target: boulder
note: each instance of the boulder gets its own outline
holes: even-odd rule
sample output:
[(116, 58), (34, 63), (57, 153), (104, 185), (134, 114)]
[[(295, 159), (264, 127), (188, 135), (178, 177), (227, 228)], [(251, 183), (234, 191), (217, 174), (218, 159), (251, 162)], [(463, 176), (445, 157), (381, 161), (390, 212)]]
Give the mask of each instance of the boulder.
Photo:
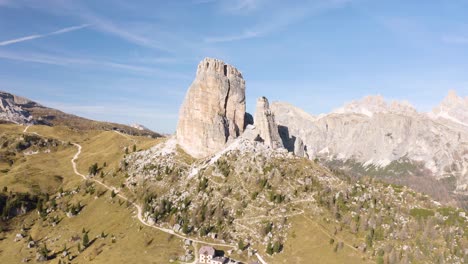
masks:
[(245, 102), (245, 82), (240, 71), (220, 60), (209, 58), (205, 58), (198, 66), (197, 74), (187, 93), (184, 101), (180, 109), (177, 130), (177, 140), (182, 149), (195, 158), (202, 158), (213, 154), (223, 149), (228, 140), (236, 138), (243, 132), (244, 128), (245, 111), (246, 107)]

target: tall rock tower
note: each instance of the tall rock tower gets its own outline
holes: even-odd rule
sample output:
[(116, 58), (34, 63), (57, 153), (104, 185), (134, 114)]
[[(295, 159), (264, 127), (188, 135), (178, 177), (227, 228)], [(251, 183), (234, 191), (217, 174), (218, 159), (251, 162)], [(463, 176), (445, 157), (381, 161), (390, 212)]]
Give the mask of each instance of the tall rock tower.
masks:
[(264, 97), (260, 97), (257, 101), (256, 110), (254, 121), (254, 124), (258, 131), (261, 138), (265, 144), (273, 149), (280, 148), (284, 148), (283, 143), (281, 138), (279, 134), (278, 127), (275, 121), (274, 115), (271, 111), (269, 105), (268, 99)]
[(215, 153), (223, 148), (229, 139), (238, 137), (243, 131), (244, 127), (244, 118), (246, 109), (245, 100), (245, 82), (240, 71), (220, 60), (210, 58), (206, 58), (199, 63), (196, 76), (187, 93), (184, 101), (180, 109), (177, 130), (177, 139), (179, 144), (187, 153), (196, 158), (202, 158)]

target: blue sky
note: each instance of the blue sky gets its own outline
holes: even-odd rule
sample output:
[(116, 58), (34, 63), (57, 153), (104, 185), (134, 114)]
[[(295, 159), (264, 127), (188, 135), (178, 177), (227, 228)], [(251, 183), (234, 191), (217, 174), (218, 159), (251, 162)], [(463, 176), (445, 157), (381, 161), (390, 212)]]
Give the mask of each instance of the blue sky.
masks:
[(186, 91), (194, 77), (198, 62), (205, 57), (217, 57), (233, 65), (242, 71), (247, 83), (248, 111), (253, 112), (256, 98), (264, 95), (272, 101), (287, 101), (313, 114), (328, 112), (352, 100), (368, 95), (379, 94), (388, 99), (402, 99), (410, 101), (421, 111), (429, 111), (440, 102), (450, 89), (456, 89), (459, 95), (468, 97), (468, 0), (436, 1), (323, 0), (301, 1), (236, 0), (136, 1), (113, 0), (0, 0), (0, 89), (31, 98), (49, 106), (89, 118), (125, 123), (140, 123), (157, 131), (169, 133), (175, 131), (178, 110)]

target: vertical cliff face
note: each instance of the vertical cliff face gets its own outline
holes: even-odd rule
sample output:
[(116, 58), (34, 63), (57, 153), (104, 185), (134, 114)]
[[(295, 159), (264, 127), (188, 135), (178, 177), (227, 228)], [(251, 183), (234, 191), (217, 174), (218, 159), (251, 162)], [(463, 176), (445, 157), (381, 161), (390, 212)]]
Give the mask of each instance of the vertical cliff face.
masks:
[(274, 149), (283, 147), (283, 143), (280, 137), (277, 124), (276, 125), (274, 114), (271, 112), (267, 98), (261, 97), (257, 100), (256, 111), (254, 121), (255, 127), (257, 128), (259, 135), (263, 141), (265, 145), (266, 145)]
[(177, 139), (180, 146), (189, 154), (197, 158), (202, 158), (215, 153), (223, 148), (229, 139), (237, 138), (244, 131), (245, 103), (245, 81), (242, 76), (241, 72), (234, 67), (216, 59), (206, 58), (198, 64), (197, 74), (187, 93), (184, 101), (180, 109), (178, 126), (177, 127)]

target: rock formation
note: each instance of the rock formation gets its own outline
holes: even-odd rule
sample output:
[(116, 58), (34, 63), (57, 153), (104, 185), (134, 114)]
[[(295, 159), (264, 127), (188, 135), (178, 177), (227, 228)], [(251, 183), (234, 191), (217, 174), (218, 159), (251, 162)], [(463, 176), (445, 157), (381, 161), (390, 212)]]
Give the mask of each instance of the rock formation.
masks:
[(451, 90), (447, 97), (443, 100), (441, 104), (434, 109), (430, 114), (430, 116), (436, 119), (445, 119), (461, 125), (468, 126), (468, 97), (463, 98), (458, 96), (455, 91)]
[(216, 59), (206, 58), (198, 65), (196, 76), (187, 93), (184, 101), (180, 109), (177, 130), (177, 140), (179, 145), (190, 155), (197, 158), (202, 158), (215, 153), (223, 148), (228, 140), (238, 137), (244, 131), (245, 106), (245, 82), (240, 71), (234, 67)]
[(306, 147), (305, 146), (301, 138), (296, 138), (295, 142), (294, 143), (294, 154), (299, 157), (306, 157), (307, 155)]
[(254, 120), (254, 124), (256, 127), (260, 137), (264, 143), (266, 145), (274, 149), (284, 147), (278, 131), (278, 127), (275, 121), (274, 114), (271, 112), (267, 98), (261, 97), (257, 100), (256, 111)]
[(381, 97), (368, 97), (360, 101), (355, 101), (329, 114), (314, 117), (295, 107), (284, 103), (273, 103), (271, 107), (280, 128), (282, 138), (291, 140), (287, 148), (291, 151), (298, 139), (302, 139), (308, 153), (311, 158), (319, 157), (334, 164), (343, 164), (342, 168), (350, 168), (357, 173), (369, 174), (375, 170), (377, 175), (403, 179), (418, 176), (417, 185), (422, 186), (421, 181), (425, 178), (433, 181), (444, 178), (450, 178), (456, 182), (456, 187), (451, 191), (468, 194), (468, 130), (463, 121), (468, 112), (464, 99), (457, 97), (452, 93), (434, 114), (419, 113), (407, 103), (394, 102), (388, 105)]
[(18, 124), (33, 124), (32, 117), (27, 111), (22, 109), (22, 106), (32, 104), (32, 102), (27, 99), (4, 92), (0, 92), (0, 120), (6, 121)]

